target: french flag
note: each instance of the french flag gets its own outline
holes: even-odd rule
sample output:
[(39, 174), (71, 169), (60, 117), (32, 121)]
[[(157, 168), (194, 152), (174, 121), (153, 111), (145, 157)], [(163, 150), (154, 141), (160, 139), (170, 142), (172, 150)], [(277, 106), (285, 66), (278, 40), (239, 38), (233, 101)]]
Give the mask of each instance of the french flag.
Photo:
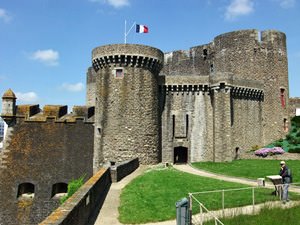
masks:
[(136, 33), (148, 33), (148, 27), (144, 25), (142, 25), (136, 24)]

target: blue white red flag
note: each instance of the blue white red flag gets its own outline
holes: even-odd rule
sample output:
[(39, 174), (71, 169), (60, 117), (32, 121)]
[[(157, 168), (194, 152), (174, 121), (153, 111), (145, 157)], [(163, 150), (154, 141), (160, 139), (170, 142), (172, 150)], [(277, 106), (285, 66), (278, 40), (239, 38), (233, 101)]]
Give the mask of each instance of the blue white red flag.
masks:
[(144, 25), (142, 25), (136, 24), (136, 33), (148, 33), (149, 31), (148, 27)]

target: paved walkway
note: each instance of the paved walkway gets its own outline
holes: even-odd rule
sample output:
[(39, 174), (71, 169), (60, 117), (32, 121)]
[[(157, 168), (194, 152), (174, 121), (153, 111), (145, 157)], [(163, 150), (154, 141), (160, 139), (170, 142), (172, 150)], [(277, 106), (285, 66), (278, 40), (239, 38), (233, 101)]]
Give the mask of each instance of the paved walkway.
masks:
[[(143, 173), (147, 168), (146, 166), (140, 166), (137, 170), (117, 183), (113, 183), (107, 195), (106, 199), (95, 223), (95, 225), (123, 225), (118, 220), (119, 215), (118, 210), (120, 203), (120, 198), (121, 190), (132, 180), (136, 177)], [(257, 181), (243, 178), (239, 178), (226, 176), (212, 173), (196, 169), (188, 165), (174, 165), (174, 168), (181, 171), (197, 175), (226, 181), (239, 183), (251, 186), (257, 186)], [(223, 214), (227, 216), (231, 215), (246, 214), (252, 214), (254, 211), (257, 212), (263, 207), (267, 204), (270, 204), (270, 206), (276, 206), (274, 205), (282, 206), (281, 202), (261, 204), (255, 206), (255, 209), (251, 206), (240, 207), (232, 209), (225, 209), (225, 211), (220, 210), (211, 212), (215, 215), (219, 217), (223, 215)], [(175, 225), (177, 220), (168, 221), (153, 223), (147, 223), (147, 225)], [(299, 202), (291, 202), (283, 206), (286, 207), (291, 207), (300, 204)], [(288, 190), (293, 191), (300, 193), (300, 188), (291, 188)], [(266, 183), (266, 187), (274, 189), (274, 185), (270, 183)], [(210, 218), (207, 214), (205, 220)], [(175, 211), (175, 205), (174, 208)]]
[[(222, 180), (226, 181), (231, 182), (239, 183), (251, 186), (257, 186), (258, 184), (256, 180), (253, 180), (245, 178), (229, 177), (231, 176), (222, 175), (197, 169), (189, 165), (184, 164), (182, 165), (174, 165), (173, 167), (178, 170), (196, 175)], [(294, 187), (289, 187), (289, 191), (300, 193), (300, 188)], [(274, 185), (270, 182), (266, 182), (265, 185), (265, 187), (272, 189), (274, 189)]]

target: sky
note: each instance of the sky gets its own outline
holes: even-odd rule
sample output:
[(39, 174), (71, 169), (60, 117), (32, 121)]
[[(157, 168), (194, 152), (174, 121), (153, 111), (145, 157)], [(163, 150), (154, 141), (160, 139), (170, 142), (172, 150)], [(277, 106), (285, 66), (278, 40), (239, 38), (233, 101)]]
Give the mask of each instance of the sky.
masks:
[(124, 43), (125, 19), (127, 23), (127, 30), (134, 23), (147, 25), (150, 33), (144, 34), (136, 34), (133, 29), (127, 36), (127, 43), (149, 45), (160, 49), (164, 52), (179, 50), (186, 50), (194, 46), (206, 44), (213, 41), (214, 37), (227, 32), (244, 29), (252, 29), (263, 30), (274, 29), (286, 33), (289, 65), (289, 75), (290, 97), (300, 97), (300, 12), (300, 0), (71, 0), (0, 0), (0, 96), (10, 87), (17, 95), (17, 104), (38, 104), (42, 107), (47, 104), (53, 104), (68, 105), (70, 111), (74, 105), (85, 105), (86, 79), (86, 72), (91, 63), (91, 52), (93, 48), (107, 44)]

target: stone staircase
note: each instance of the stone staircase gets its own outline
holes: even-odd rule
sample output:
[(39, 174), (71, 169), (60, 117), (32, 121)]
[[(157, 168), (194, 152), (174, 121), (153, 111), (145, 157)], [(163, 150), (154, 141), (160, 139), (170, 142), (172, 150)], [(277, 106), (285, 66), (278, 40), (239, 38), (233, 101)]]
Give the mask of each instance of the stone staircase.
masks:
[(11, 136), (13, 132), (13, 128), (11, 127), (10, 126), (7, 130), (6, 136), (4, 141), (3, 143), (3, 147), (0, 151), (0, 169), (6, 169), (7, 167), (7, 163), (6, 159), (8, 158), (8, 154), (9, 152), (8, 148), (11, 138)]

